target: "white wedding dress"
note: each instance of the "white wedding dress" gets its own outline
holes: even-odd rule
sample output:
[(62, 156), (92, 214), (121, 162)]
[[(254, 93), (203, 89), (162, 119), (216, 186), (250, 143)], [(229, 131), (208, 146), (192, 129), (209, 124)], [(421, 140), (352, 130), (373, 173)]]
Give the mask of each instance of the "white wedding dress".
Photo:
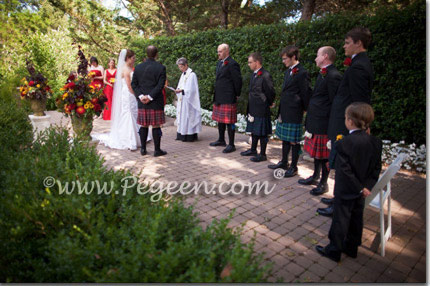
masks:
[[(126, 50), (122, 50), (119, 58), (116, 78), (114, 87), (112, 108), (111, 129), (109, 133), (97, 134), (91, 135), (95, 139), (100, 140), (100, 143), (105, 145), (110, 148), (117, 149), (126, 149), (135, 150), (141, 146), (140, 136), (138, 135), (139, 127), (137, 120), (138, 110), (136, 97), (129, 91), (126, 83), (126, 79), (122, 77), (122, 73), (124, 65), (125, 53)], [(150, 134), (149, 132), (147, 141), (151, 140)], [(130, 82), (132, 77), (132, 72), (130, 75)]]

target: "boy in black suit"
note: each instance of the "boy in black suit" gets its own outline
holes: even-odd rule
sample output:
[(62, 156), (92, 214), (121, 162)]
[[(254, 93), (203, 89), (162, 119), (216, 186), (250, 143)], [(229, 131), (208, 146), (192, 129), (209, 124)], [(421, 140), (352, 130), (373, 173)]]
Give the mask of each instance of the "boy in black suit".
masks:
[(216, 68), (216, 75), (213, 111), (212, 115), (212, 119), (218, 122), (219, 137), (217, 141), (210, 143), (210, 146), (227, 146), (224, 137), (225, 129), (227, 128), (229, 139), (229, 144), (223, 151), (223, 153), (230, 153), (236, 150), (234, 143), (235, 131), (235, 124), (237, 121), (237, 100), (240, 95), (242, 86), (242, 79), (239, 65), (235, 60), (230, 57), (230, 53), (229, 46), (226, 44), (219, 45), (217, 50), (219, 61)]
[[(276, 164), (267, 166), (271, 169), (283, 168), (287, 170), (284, 177), (292, 177), (296, 175), (298, 170), (297, 165), (299, 157), (300, 145), (302, 138), (302, 123), (304, 111), (306, 110), (312, 93), (310, 86), (310, 78), (308, 73), (304, 66), (299, 63), (299, 49), (295, 46), (288, 46), (281, 51), (280, 55), (284, 64), (288, 69), (285, 73), (283, 87), (282, 87), (280, 104), (278, 112), (278, 121), (275, 134), (282, 140), (282, 160)], [(292, 159), (291, 166), (288, 165), (288, 158), (290, 147), (292, 150)]]
[[(249, 88), (249, 97), (247, 111), (247, 123), (246, 132), (250, 132), (252, 135), (252, 140), (251, 149), (240, 153), (243, 156), (254, 156), (250, 160), (254, 162), (267, 161), (266, 153), (266, 149), (268, 141), (268, 135), (272, 134), (271, 115), (270, 110), (275, 98), (275, 90), (274, 90), (272, 78), (269, 72), (262, 67), (262, 58), (260, 54), (256, 52), (251, 54), (248, 58), (248, 65), (253, 72), (251, 76)], [(259, 140), (260, 142), (260, 154), (257, 154), (257, 146)]]
[(369, 104), (358, 102), (348, 106), (345, 113), (345, 124), (350, 134), (343, 139), (337, 142), (336, 149), (337, 153), (335, 161), (336, 172), (335, 176), (334, 199), (334, 209), (333, 218), (329, 234), (330, 243), (325, 247), (319, 245), (315, 246), (318, 253), (339, 263), (341, 256), (341, 251), (353, 258), (357, 257), (358, 246), (361, 245), (361, 240), (363, 228), (363, 215), (365, 199), (370, 194), (371, 190), (378, 180), (381, 169), (382, 144), (381, 140), (370, 135), (366, 132), (374, 118), (374, 113), (372, 108)]
[[(327, 182), (329, 174), (329, 170), (326, 165), (329, 157), (329, 151), (327, 147), (328, 138), (327, 131), (331, 105), (341, 80), (342, 76), (333, 64), (336, 58), (336, 52), (334, 48), (329, 46), (325, 46), (318, 49), (317, 55), (315, 61), (320, 70), (308, 108), (305, 125), (306, 127), (304, 149), (314, 160), (314, 173), (311, 177), (304, 179), (300, 179), (297, 183), (305, 185), (318, 185), (309, 192), (315, 196), (328, 192), (328, 187)], [(322, 168), (322, 176), (319, 182), (320, 174)]]
[(164, 100), (162, 92), (166, 79), (166, 67), (155, 60), (158, 54), (158, 49), (154, 46), (148, 46), (146, 50), (147, 56), (147, 60), (136, 67), (133, 76), (131, 84), (136, 96), (138, 103), (138, 112), (137, 123), (141, 126), (139, 131), (141, 142), (141, 155), (146, 155), (146, 143), (148, 132), (148, 127), (153, 126), (152, 132), (155, 150), (154, 155), (156, 157), (165, 155), (168, 153), (160, 149), (161, 141), (161, 125), (165, 123), (164, 104)]

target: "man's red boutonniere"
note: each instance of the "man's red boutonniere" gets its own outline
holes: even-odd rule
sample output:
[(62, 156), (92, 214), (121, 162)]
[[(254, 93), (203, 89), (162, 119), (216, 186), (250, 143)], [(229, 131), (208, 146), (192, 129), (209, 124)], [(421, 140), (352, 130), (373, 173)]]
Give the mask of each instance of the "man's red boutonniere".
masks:
[(258, 71), (256, 76), (258, 77), (262, 75), (263, 74), (262, 71)]
[(224, 61), (223, 65), (226, 66), (228, 63), (228, 61)]
[(292, 75), (294, 75), (298, 73), (299, 69), (296, 67), (292, 69)]
[(320, 73), (324, 78), (327, 74), (327, 69), (325, 68), (322, 68), (320, 71)]
[(352, 61), (351, 58), (350, 59), (349, 57), (345, 59), (343, 63), (345, 66), (350, 66)]

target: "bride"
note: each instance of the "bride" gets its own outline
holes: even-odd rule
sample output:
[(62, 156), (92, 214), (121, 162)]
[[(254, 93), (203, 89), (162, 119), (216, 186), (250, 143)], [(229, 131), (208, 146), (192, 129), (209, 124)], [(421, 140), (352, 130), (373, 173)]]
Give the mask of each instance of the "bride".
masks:
[(122, 49), (118, 59), (118, 63), (113, 92), (111, 123), (111, 128), (109, 133), (99, 134), (94, 134), (93, 138), (100, 140), (100, 142), (108, 147), (115, 149), (126, 149), (135, 150), (141, 146), (140, 138), (138, 133), (137, 114), (137, 101), (131, 86), (131, 82), (135, 60), (136, 57), (134, 52), (130, 50)]

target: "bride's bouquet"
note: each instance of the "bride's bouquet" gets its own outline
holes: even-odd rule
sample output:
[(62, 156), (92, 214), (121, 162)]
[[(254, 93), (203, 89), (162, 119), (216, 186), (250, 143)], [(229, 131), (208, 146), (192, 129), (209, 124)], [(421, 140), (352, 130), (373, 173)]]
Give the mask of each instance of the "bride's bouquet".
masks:
[(107, 100), (99, 86), (96, 86), (91, 83), (91, 77), (88, 73), (88, 62), (83, 53), (79, 45), (78, 57), (79, 56), (78, 74), (71, 74), (68, 78), (66, 83), (60, 90), (64, 92), (58, 96), (56, 100), (56, 104), (59, 111), (63, 112), (67, 116), (76, 116), (80, 118), (93, 118), (93, 116), (100, 116), (104, 108), (104, 104)]

